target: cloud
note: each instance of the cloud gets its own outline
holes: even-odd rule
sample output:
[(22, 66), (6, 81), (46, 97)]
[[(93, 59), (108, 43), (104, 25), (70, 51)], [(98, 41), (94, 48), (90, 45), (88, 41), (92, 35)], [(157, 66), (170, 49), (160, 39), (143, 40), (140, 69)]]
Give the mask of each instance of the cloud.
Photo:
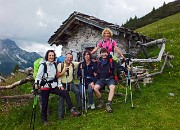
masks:
[(46, 28), (47, 26), (47, 22), (46, 24), (43, 20), (44, 16), (44, 13), (42, 9), (40, 8), (39, 8), (36, 13), (37, 17), (39, 17), (39, 24), (37, 24), (41, 27), (42, 27)]
[(43, 43), (39, 43), (32, 41), (26, 41), (20, 40), (16, 40), (17, 45), (22, 49), (27, 51), (30, 52), (36, 52), (40, 54), (42, 56), (44, 56), (47, 50), (55, 50), (57, 56), (60, 56), (61, 54), (62, 46), (58, 46), (58, 47), (54, 45), (53, 46), (49, 46), (48, 44)]
[[(47, 41), (59, 27), (62, 23), (64, 21), (69, 17), (69, 15), (75, 11), (78, 11), (101, 19), (112, 23), (121, 25), (121, 24), (126, 22), (128, 18), (136, 16), (141, 17), (150, 12), (153, 8), (153, 7), (157, 8), (163, 5), (164, 1), (167, 3), (174, 0), (147, 0), (149, 1), (141, 0), (55, 0), (51, 1), (47, 0), (38, 0), (34, 1), (30, 0), (0, 0), (0, 38), (8, 38), (15, 39), (21, 41), (26, 41), (29, 43), (30, 40), (32, 44), (48, 45)], [(27, 49), (30, 48), (30, 44), (25, 43), (27, 42), (22, 42), (22, 46)]]
[(41, 8), (39, 8), (36, 13), (36, 15), (40, 17), (41, 18), (43, 18), (43, 12)]

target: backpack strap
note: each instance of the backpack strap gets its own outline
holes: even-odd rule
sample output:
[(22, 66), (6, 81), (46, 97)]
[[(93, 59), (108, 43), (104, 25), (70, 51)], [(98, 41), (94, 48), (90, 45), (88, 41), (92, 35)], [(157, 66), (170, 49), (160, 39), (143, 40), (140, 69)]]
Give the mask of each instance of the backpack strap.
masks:
[[(52, 63), (54, 64), (56, 71), (57, 74), (57, 62)], [(57, 81), (57, 86), (58, 84), (58, 80), (56, 76), (56, 74), (54, 80)]]
[[(105, 43), (104, 39), (102, 39), (102, 48), (104, 44)], [(108, 49), (108, 46), (106, 44), (106, 49)]]
[(60, 71), (61, 73), (64, 68), (64, 62), (62, 62), (61, 65), (61, 71)]
[(110, 41), (112, 45), (112, 51), (114, 55), (114, 42), (116, 42), (112, 39), (110, 39)]
[[(44, 73), (45, 75), (46, 73), (48, 78), (47, 68), (47, 65), (45, 61), (44, 63), (40, 63), (44, 66), (43, 76), (41, 77), (44, 77)], [(57, 66), (56, 62), (53, 63), (54, 65), (57, 72)], [(55, 77), (56, 77), (56, 76), (55, 75)]]
[(104, 39), (103, 38), (101, 43), (103, 44), (101, 44), (103, 48), (104, 43)]
[(73, 68), (73, 74), (75, 70), (75, 66), (74, 63), (71, 63)]
[(43, 76), (42, 76), (43, 78), (46, 73), (48, 78), (47, 68), (47, 65), (45, 61), (44, 63), (40, 63), (44, 66)]
[(56, 62), (53, 63), (54, 65), (57, 72), (57, 63)]
[[(44, 76), (46, 73), (48, 78), (47, 67), (47, 65), (45, 61), (44, 63), (40, 63), (43, 64), (44, 68), (44, 70), (42, 78), (48, 85), (51, 89), (51, 83), (55, 81), (55, 83), (56, 81), (58, 86), (58, 81), (56, 76), (55, 75), (54, 80), (48, 81), (47, 81)], [(56, 62), (53, 63), (54, 65), (57, 72), (57, 63)]]
[(111, 56), (109, 59), (110, 68), (112, 69), (113, 67), (113, 60)]

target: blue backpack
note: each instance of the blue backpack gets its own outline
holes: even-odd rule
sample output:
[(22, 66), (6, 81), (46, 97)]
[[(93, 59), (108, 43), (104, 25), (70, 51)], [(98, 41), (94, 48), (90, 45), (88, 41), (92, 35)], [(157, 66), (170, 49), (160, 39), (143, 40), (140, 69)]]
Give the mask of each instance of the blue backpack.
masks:
[(59, 56), (56, 60), (57, 64), (61, 63), (65, 61), (65, 57), (63, 56)]

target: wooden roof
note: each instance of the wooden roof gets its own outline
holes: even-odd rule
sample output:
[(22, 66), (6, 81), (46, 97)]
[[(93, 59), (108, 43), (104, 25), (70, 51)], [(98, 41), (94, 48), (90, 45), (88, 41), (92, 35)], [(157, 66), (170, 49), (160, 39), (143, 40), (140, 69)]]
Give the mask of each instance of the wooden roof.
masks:
[(54, 33), (50, 38), (48, 41), (49, 44), (52, 45), (54, 44), (58, 46), (58, 45), (62, 45), (67, 43), (67, 37), (69, 37), (73, 35), (73, 29), (74, 31), (77, 27), (82, 26), (85, 24), (87, 24), (91, 26), (99, 29), (102, 30), (106, 27), (110, 28), (112, 31), (114, 35), (122, 35), (127, 38), (135, 40), (143, 40), (149, 41), (153, 40), (146, 36), (144, 36), (127, 28), (122, 27), (116, 24), (110, 23), (103, 20), (97, 18), (93, 16), (91, 16), (78, 12), (75, 11), (70, 15), (68, 19), (66, 19), (58, 29)]

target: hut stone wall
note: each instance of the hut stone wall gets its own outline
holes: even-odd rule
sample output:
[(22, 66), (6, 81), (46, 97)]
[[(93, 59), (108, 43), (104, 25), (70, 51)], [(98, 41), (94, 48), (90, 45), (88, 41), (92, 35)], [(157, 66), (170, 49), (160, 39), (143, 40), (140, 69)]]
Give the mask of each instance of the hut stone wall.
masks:
[[(73, 52), (74, 56), (74, 60), (78, 61), (78, 58), (76, 56), (77, 54), (75, 53), (81, 53), (82, 56), (82, 52), (87, 49), (91, 49), (95, 47), (96, 47), (97, 43), (102, 39), (102, 32), (99, 30), (95, 28), (90, 26), (91, 25), (85, 25), (78, 28), (73, 32), (73, 36), (69, 37), (68, 39), (68, 43), (63, 45), (63, 48), (62, 55), (66, 55), (64, 54), (70, 51)], [(127, 44), (127, 40), (121, 36), (115, 36), (115, 34), (112, 38), (116, 41), (119, 47), (122, 52), (122, 53), (126, 53)], [(99, 53), (100, 52), (96, 52), (98, 53), (94, 55), (98, 55)], [(117, 55), (117, 53), (114, 54)]]

